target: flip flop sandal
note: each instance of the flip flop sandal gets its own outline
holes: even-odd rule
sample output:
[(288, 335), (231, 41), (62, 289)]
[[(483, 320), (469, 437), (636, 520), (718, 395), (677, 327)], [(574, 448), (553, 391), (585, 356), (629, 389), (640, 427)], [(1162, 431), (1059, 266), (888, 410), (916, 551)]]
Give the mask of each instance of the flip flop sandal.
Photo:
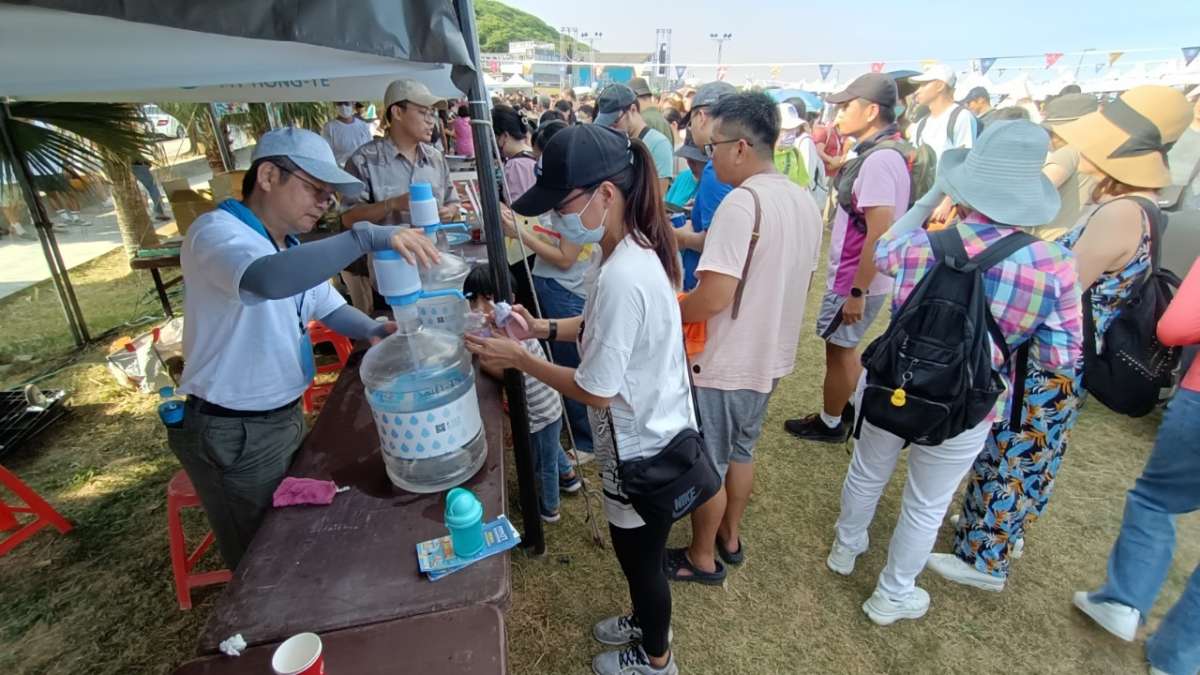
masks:
[[(707, 585), (721, 585), (726, 577), (726, 571), (722, 562), (717, 559), (715, 572), (707, 572), (697, 569), (686, 556), (686, 548), (667, 549), (664, 566), (664, 570), (669, 580), (677, 582), (689, 582)], [(679, 575), (680, 570), (687, 570), (691, 575)]]
[(744, 562), (744, 556), (745, 546), (743, 541), (739, 537), (738, 546), (738, 550), (733, 552), (727, 551), (724, 543), (718, 538), (716, 541), (716, 545), (719, 556), (724, 562), (730, 565), (738, 565)]

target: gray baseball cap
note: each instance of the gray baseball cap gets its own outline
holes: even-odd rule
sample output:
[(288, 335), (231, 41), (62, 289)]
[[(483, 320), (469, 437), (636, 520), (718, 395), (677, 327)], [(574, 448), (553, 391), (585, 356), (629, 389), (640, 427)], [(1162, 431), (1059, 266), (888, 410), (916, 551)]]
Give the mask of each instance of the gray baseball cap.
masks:
[(683, 121), (685, 126), (690, 122), (691, 112), (698, 108), (710, 106), (714, 104), (721, 98), (728, 95), (737, 93), (737, 89), (732, 84), (722, 81), (714, 81), (702, 85), (697, 89), (689, 110)]
[(629, 107), (637, 103), (637, 96), (633, 89), (623, 84), (611, 84), (601, 91), (597, 100), (597, 114), (594, 119), (594, 123), (600, 126), (611, 127)]
[(285, 127), (267, 132), (259, 140), (252, 155), (252, 161), (274, 157), (286, 157), (302, 170), (317, 180), (330, 185), (344, 195), (356, 195), (362, 191), (363, 183), (350, 174), (338, 167), (333, 153), (327, 142), (319, 135), (311, 131), (294, 127)]

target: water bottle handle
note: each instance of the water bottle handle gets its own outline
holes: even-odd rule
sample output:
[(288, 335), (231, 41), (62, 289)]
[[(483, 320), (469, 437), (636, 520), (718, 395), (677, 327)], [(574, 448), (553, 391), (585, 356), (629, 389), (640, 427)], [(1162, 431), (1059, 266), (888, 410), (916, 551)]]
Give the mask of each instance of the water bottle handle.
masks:
[(429, 298), (446, 297), (456, 297), (465, 300), (465, 295), (460, 291), (456, 289), (440, 289), (442, 290), (426, 291), (421, 291), (420, 297), (423, 299)]
[(455, 229), (465, 232), (469, 232), (469, 228), (465, 222), (457, 222), (453, 223), (441, 223), (423, 227), (427, 235), (432, 235), (439, 231)]

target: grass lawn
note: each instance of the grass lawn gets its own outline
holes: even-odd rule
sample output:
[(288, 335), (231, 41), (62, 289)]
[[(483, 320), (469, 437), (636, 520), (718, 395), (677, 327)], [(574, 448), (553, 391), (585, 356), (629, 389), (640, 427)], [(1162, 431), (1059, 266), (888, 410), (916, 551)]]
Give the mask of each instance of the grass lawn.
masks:
[[(919, 579), (934, 599), (926, 619), (878, 629), (858, 609), (874, 586), (897, 515), (903, 472), (895, 476), (878, 510), (870, 549), (851, 578), (837, 577), (824, 567), (848, 456), (844, 447), (796, 442), (781, 429), (784, 418), (816, 409), (823, 370), (822, 344), (806, 330), (795, 373), (783, 381), (773, 399), (757, 455), (757, 482), (745, 523), (746, 564), (733, 571), (724, 587), (673, 586), (675, 650), (684, 673), (906, 673), (983, 671), (1101, 673), (1145, 673), (1141, 644), (1123, 644), (1089, 624), (1070, 604), (1071, 591), (1097, 586), (1121, 518), (1125, 491), (1138, 474), (1151, 445), (1159, 416), (1136, 420), (1115, 416), (1093, 402), (1085, 410), (1074, 434), (1048, 514), (1028, 534), (1025, 557), (1014, 565), (1008, 589), (1001, 595), (955, 586), (931, 574)], [(166, 673), (190, 655), (219, 591), (204, 588), (194, 594), (195, 609), (181, 613), (173, 600), (166, 535), (165, 485), (178, 466), (168, 449), (150, 397), (117, 388), (103, 366), (104, 346), (88, 349), (42, 384), (72, 389), (72, 415), (32, 446), (2, 461), (77, 524), (68, 536), (44, 531), (0, 560), (0, 673)], [(549, 554), (538, 559), (514, 552), (512, 607), (507, 615), (511, 673), (585, 673), (600, 647), (589, 636), (593, 621), (628, 608), (627, 591), (611, 551), (596, 549), (587, 534), (582, 499), (566, 498), (562, 523), (548, 527)], [(155, 310), (148, 279), (131, 278), (128, 269), (102, 259), (81, 287), (106, 295), (112, 325)], [(1180, 551), (1150, 625), (1156, 625), (1200, 559), (1200, 528), (1195, 517), (1180, 519)], [(24, 353), (11, 348), (41, 323), (12, 328), (13, 302), (1, 302), (0, 353)], [(686, 523), (679, 524), (671, 541), (680, 546), (689, 538)], [(806, 326), (811, 326), (820, 287), (810, 297)], [(45, 320), (62, 321), (51, 295)], [(947, 527), (937, 550), (949, 550)], [(203, 530), (203, 520), (191, 519), (192, 531)], [(14, 382), (19, 370), (0, 376)]]

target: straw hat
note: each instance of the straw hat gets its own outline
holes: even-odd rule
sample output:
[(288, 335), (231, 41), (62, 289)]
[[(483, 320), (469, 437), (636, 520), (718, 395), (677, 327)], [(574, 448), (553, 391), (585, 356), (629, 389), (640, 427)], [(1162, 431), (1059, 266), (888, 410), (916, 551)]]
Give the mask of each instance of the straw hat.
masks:
[(1061, 202), (1058, 191), (1042, 171), (1049, 144), (1049, 134), (1028, 120), (990, 122), (971, 149), (959, 148), (946, 150), (938, 164), (937, 186), (956, 203), (967, 205), (998, 223), (1024, 227), (1040, 226), (1053, 220), (1060, 208)]
[(1055, 126), (1055, 133), (1106, 174), (1123, 183), (1136, 187), (1159, 188), (1172, 184), (1165, 156), (1171, 145), (1178, 140), (1193, 119), (1193, 113), (1183, 94), (1175, 89), (1158, 85), (1145, 85), (1128, 90), (1115, 100), (1104, 104), (1100, 110), (1068, 123)]

